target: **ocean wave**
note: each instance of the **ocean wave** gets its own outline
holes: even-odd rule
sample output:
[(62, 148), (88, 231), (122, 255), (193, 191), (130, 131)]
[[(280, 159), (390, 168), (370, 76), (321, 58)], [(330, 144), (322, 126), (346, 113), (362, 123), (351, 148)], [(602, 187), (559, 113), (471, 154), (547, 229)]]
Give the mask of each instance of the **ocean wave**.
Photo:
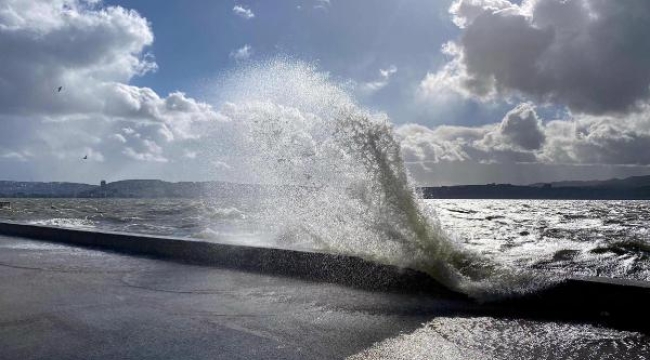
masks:
[(481, 299), (529, 291), (547, 284), (550, 279), (527, 272), (511, 269), (465, 249), (442, 229), (434, 210), (423, 206), (419, 201), (403, 161), (399, 142), (395, 139), (390, 121), (384, 114), (373, 113), (360, 107), (341, 86), (308, 64), (276, 59), (240, 70), (230, 83), (225, 82), (231, 96), (221, 109), (222, 114), (230, 119), (237, 137), (237, 155), (254, 179), (261, 179), (269, 185), (293, 185), (289, 187), (279, 187), (273, 197), (261, 200), (262, 221), (279, 230), (278, 246), (292, 246), (296, 240), (309, 241), (317, 250), (355, 255), (374, 261), (421, 270), (451, 288)]

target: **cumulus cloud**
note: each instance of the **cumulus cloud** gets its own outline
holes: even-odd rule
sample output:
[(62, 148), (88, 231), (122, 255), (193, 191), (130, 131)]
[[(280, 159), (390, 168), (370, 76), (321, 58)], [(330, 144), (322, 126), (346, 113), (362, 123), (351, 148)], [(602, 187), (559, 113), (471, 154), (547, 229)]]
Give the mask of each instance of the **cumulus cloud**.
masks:
[(125, 155), (135, 160), (142, 161), (162, 162), (164, 163), (170, 161), (163, 156), (163, 149), (155, 141), (149, 140), (144, 140), (142, 144), (142, 150), (138, 151), (130, 147), (125, 148), (123, 152)]
[(70, 160), (68, 159), (76, 160), (83, 159), (84, 161), (97, 162), (104, 162), (105, 158), (103, 154), (99, 151), (90, 147), (82, 147), (84, 148), (71, 150), (67, 149), (54, 151), (53, 154), (55, 157), (61, 160)]
[(235, 5), (233, 9), (233, 13), (240, 17), (244, 19), (249, 20), (255, 17), (255, 15), (251, 9), (243, 6), (241, 5)]
[(212, 161), (212, 166), (213, 164), (214, 169), (224, 171), (230, 170), (233, 168), (227, 163), (222, 161), (214, 160), (216, 161)]
[(532, 105), (528, 104), (521, 104), (507, 114), (500, 124), (494, 136), (489, 140), (494, 143), (502, 142), (525, 150), (537, 150), (545, 143), (545, 136), (541, 121), (538, 117)]
[(522, 163), (552, 165), (595, 165), (646, 166), (650, 165), (650, 119), (650, 108), (644, 107), (643, 111), (625, 117), (599, 116), (580, 114), (568, 119), (561, 119), (542, 122), (531, 103), (523, 103), (507, 113), (501, 122), (477, 127), (442, 126), (431, 128), (413, 124), (402, 125), (395, 130), (401, 141), (404, 157), (407, 162), (427, 164), (443, 163), (512, 164)]
[(242, 47), (233, 51), (229, 54), (230, 58), (234, 59), (236, 61), (243, 61), (249, 59), (252, 55), (253, 51), (251, 46), (247, 44)]
[[(97, 108), (101, 99), (86, 103), (96, 91), (106, 92), (113, 82), (126, 82), (134, 76), (154, 70), (156, 65), (142, 53), (153, 41), (153, 35), (146, 20), (135, 12), (118, 7), (96, 10), (86, 1), (77, 1), (3, 0), (0, 5), (0, 46), (4, 52), (0, 60), (0, 113), (36, 113), (57, 114), (78, 111), (90, 111)], [(88, 79), (96, 79), (92, 84), (88, 84)]]
[(405, 161), (412, 163), (470, 162), (475, 163), (510, 163), (535, 162), (537, 157), (535, 152), (522, 146), (522, 144), (531, 145), (525, 141), (532, 137), (524, 132), (531, 130), (530, 126), (511, 127), (509, 124), (513, 118), (526, 119), (531, 118), (521, 116), (520, 112), (525, 112), (525, 110), (515, 109), (505, 117), (501, 123), (477, 127), (443, 126), (432, 129), (420, 125), (408, 124), (397, 127), (396, 132), (401, 142)]
[(126, 138), (121, 134), (115, 134), (111, 135), (111, 138), (118, 142), (125, 143), (127, 142)]
[(361, 86), (361, 91), (367, 94), (370, 94), (378, 91), (382, 89), (388, 85), (390, 81), (392, 76), (398, 71), (397, 66), (392, 65), (385, 69), (379, 69), (379, 78), (374, 81), (363, 83)]
[(329, 9), (331, 5), (331, 0), (315, 0), (315, 2), (314, 9), (321, 10), (325, 10), (325, 11)]
[(189, 150), (186, 149), (184, 152), (184, 157), (188, 159), (196, 159), (198, 155), (198, 152)]
[(546, 162), (565, 163), (623, 165), (650, 165), (650, 136), (650, 111), (645, 111), (629, 116), (623, 119), (617, 117), (580, 115), (570, 121), (557, 120), (549, 122), (546, 126), (546, 131), (548, 142), (539, 155), (540, 161)]
[(178, 91), (164, 97), (149, 88), (130, 85), (132, 78), (157, 70), (154, 58), (148, 51), (154, 39), (150, 24), (139, 13), (116, 6), (105, 6), (97, 0), (0, 0), (0, 118), (0, 143), (5, 148), (2, 153), (5, 160), (33, 161), (43, 163), (75, 161), (86, 155), (90, 161), (123, 163), (129, 159), (160, 162), (170, 159), (164, 155), (171, 144), (192, 140), (201, 136), (200, 125), (221, 119), (211, 106), (191, 98)]
[(459, 39), (444, 46), (442, 51), (450, 58), (449, 62), (436, 72), (428, 74), (420, 86), (422, 93), (431, 95), (450, 90), (482, 100), (489, 100), (498, 97), (522, 97), (537, 101), (566, 105), (573, 111), (593, 114), (624, 113), (635, 110), (649, 99), (650, 71), (650, 37), (646, 36), (650, 31), (650, 2), (643, 0), (615, 1), (591, 0), (525, 0), (520, 4), (505, 0), (456, 0), (450, 8), (454, 23), (462, 30)]
[(0, 160), (13, 160), (23, 162), (27, 161), (30, 157), (31, 157), (29, 153), (23, 153), (12, 151), (3, 151), (1, 152), (0, 153)]

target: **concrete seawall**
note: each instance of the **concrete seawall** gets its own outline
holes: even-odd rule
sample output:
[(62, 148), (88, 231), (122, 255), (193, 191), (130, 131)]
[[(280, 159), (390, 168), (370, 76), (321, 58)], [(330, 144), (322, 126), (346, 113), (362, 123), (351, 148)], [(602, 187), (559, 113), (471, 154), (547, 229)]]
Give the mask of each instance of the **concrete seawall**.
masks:
[(453, 293), (436, 282), (428, 276), (417, 271), (369, 262), (359, 258), (351, 256), (268, 248), (244, 246), (167, 237), (157, 237), (132, 234), (59, 228), (58, 227), (29, 225), (7, 222), (0, 222), (0, 234), (113, 251), (128, 254), (152, 257), (191, 264), (215, 266), (260, 272), (317, 281), (331, 282), (370, 290), (410, 292), (432, 292), (449, 296), (467, 299), (464, 295)]
[(485, 305), (486, 311), (496, 316), (531, 318), (547, 320), (589, 322), (620, 329), (637, 331), (650, 334), (650, 323), (646, 320), (650, 318), (650, 283), (646, 282), (620, 279), (589, 277), (591, 278), (571, 278), (548, 289), (521, 297), (509, 299)]
[(650, 333), (650, 325), (646, 320), (650, 315), (650, 284), (644, 282), (598, 278), (569, 279), (547, 290), (521, 297), (484, 304), (475, 303), (463, 295), (449, 291), (428, 276), (417, 271), (373, 263), (351, 256), (214, 243), (175, 238), (80, 230), (0, 222), (0, 234), (93, 248), (134, 255), (158, 258), (177, 262), (221, 267), (344, 285), (365, 290), (432, 295), (462, 303), (460, 315), (473, 315), (526, 318), (546, 320), (591, 322), (623, 329), (635, 330)]

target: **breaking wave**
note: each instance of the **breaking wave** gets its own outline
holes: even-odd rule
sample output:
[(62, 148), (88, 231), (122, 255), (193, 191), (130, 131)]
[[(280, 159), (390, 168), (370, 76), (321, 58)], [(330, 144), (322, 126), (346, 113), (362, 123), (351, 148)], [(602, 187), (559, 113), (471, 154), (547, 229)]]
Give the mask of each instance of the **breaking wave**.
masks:
[(323, 251), (356, 255), (376, 262), (421, 270), (450, 288), (480, 299), (529, 291), (544, 285), (548, 281), (492, 262), (464, 249), (441, 228), (434, 210), (420, 203), (403, 161), (399, 142), (395, 139), (391, 122), (385, 114), (370, 111), (358, 106), (345, 88), (309, 64), (281, 59), (274, 60), (240, 69), (225, 84), (228, 101), (221, 104), (221, 114), (230, 119), (235, 142), (237, 160), (252, 180), (272, 186), (274, 195), (260, 199), (264, 221), (277, 230), (279, 245), (288, 246), (308, 242), (311, 247)]

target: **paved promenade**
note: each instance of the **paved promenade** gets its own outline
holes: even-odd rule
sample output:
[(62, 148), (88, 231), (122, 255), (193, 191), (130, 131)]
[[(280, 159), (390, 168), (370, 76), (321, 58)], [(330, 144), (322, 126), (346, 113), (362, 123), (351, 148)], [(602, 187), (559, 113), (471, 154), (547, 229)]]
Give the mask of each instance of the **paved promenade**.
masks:
[(415, 330), (423, 323), (441, 315), (454, 313), (459, 303), (431, 297), (362, 291), (339, 285), (319, 283), (219, 268), (195, 266), (10, 237), (0, 236), (0, 359), (318, 359), (343, 358), (361, 351), (376, 342)]
[[(445, 323), (445, 318), (484, 317), (549, 321), (587, 322), (650, 333), (646, 319), (650, 316), (650, 284), (631, 281), (606, 279), (571, 279), (547, 290), (524, 298), (490, 304), (480, 304), (445, 290), (422, 274), (365, 262), (351, 257), (270, 249), (259, 249), (179, 240), (10, 225), (4, 224), (4, 231), (21, 230), (42, 238), (50, 234), (58, 243), (0, 235), (0, 359), (341, 359), (407, 334), (423, 330), (423, 324), (436, 320)], [(66, 241), (101, 246), (104, 250), (68, 245)], [(418, 350), (420, 345), (410, 345), (409, 350)], [(111, 247), (130, 254), (115, 253)], [(141, 256), (148, 253), (155, 254), (156, 258)]]

